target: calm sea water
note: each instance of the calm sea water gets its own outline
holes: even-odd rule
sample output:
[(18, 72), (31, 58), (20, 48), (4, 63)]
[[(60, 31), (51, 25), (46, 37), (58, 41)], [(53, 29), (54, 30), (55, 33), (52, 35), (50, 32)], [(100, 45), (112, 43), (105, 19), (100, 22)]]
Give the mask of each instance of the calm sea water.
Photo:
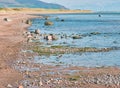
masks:
[[(50, 14), (49, 16), (50, 16), (49, 20), (54, 22), (54, 25), (52, 26), (44, 26), (44, 24), (45, 20), (39, 18), (33, 19), (33, 25), (28, 29), (31, 31), (32, 31), (39, 28), (41, 31), (41, 33), (51, 33), (58, 34), (75, 35), (77, 34), (82, 35), (87, 35), (93, 32), (98, 32), (101, 34), (89, 36), (86, 36), (81, 39), (79, 39), (75, 40), (71, 38), (63, 39), (59, 39), (58, 41), (54, 41), (51, 43), (56, 44), (63, 44), (71, 46), (82, 47), (94, 47), (98, 48), (107, 47), (120, 47), (120, 15), (119, 13), (115, 13), (105, 14), (106, 13), (102, 14), (101, 13), (101, 17), (97, 16), (100, 14), (58, 14), (54, 15)], [(35, 60), (40, 63), (49, 64), (57, 64), (68, 65), (83, 66), (87, 66), (91, 67), (98, 66), (120, 66), (120, 50), (115, 50), (115, 51), (96, 53), (91, 53), (73, 54), (66, 54), (62, 56), (58, 61), (57, 56), (43, 57), (36, 57)], [(59, 21), (56, 21), (57, 16), (59, 18)], [(64, 19), (64, 22), (60, 21), (62, 19)], [(42, 41), (41, 39), (40, 41)]]

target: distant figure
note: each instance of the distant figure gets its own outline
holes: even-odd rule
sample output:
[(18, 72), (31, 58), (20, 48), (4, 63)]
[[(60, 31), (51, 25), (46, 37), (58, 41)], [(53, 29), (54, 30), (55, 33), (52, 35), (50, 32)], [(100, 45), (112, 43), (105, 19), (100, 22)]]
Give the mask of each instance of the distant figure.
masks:
[(100, 13), (98, 16), (101, 17)]

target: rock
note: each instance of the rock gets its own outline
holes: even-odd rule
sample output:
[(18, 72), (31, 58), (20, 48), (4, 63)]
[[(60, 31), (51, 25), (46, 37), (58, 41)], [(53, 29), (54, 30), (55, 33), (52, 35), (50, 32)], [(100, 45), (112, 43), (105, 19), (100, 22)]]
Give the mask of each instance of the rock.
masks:
[(53, 25), (53, 22), (49, 21), (47, 21), (43, 24), (47, 26)]
[(114, 44), (117, 44), (117, 41), (113, 41)]
[(4, 18), (4, 21), (8, 21), (8, 22), (13, 20), (6, 18)]
[(61, 36), (61, 39), (65, 37), (63, 36)]
[(40, 34), (40, 30), (38, 29), (36, 29), (35, 32), (35, 34)]
[(17, 88), (24, 88), (22, 85)]
[(76, 35), (71, 38), (75, 39), (79, 39), (82, 38), (78, 35)]
[(45, 16), (45, 20), (48, 20), (49, 18), (49, 16)]
[(7, 88), (13, 88), (13, 87), (10, 83), (9, 85), (8, 83)]
[(41, 80), (39, 83), (39, 86), (43, 86), (43, 84)]
[(29, 35), (32, 33), (30, 32), (26, 32), (23, 34)]
[(52, 35), (52, 40), (58, 40), (58, 37), (56, 35)]
[(60, 20), (63, 22), (64, 22), (64, 19)]
[(31, 25), (32, 24), (31, 20), (27, 20), (26, 23), (27, 24)]
[(58, 17), (54, 20), (59, 21), (59, 17)]
[(29, 35), (28, 33), (27, 38), (32, 38), (33, 37), (30, 33)]
[(51, 34), (47, 36), (43, 39), (50, 40), (58, 40), (58, 37), (55, 35)]
[(34, 35), (34, 40), (39, 40), (40, 38), (40, 36), (36, 35), (35, 37)]
[(100, 34), (99, 32), (98, 32), (93, 32), (89, 34), (95, 35)]
[(32, 42), (32, 40), (33, 39), (29, 38), (28, 37), (27, 42)]
[(47, 35), (45, 39), (48, 40), (52, 40), (52, 36), (50, 35), (48, 35), (48, 37)]

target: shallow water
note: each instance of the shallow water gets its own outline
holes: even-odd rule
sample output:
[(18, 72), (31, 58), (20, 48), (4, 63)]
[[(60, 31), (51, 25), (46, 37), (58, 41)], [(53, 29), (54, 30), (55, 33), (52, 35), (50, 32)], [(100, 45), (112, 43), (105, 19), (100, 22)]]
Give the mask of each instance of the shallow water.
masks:
[(120, 51), (112, 51), (110, 52), (106, 52), (96, 53), (90, 52), (92, 53), (88, 52), (90, 53), (86, 53), (70, 54), (65, 54), (61, 56), (63, 57), (57, 58), (60, 56), (49, 56), (51, 57), (41, 56), (43, 57), (39, 56), (35, 57), (35, 62), (40, 63), (42, 63), (51, 65), (55, 65), (68, 66), (66, 67), (71, 66), (80, 66), (91, 67), (95, 67), (110, 66), (115, 66), (120, 67), (120, 53), (119, 53)]
[[(105, 47), (103, 48), (110, 47), (120, 47), (120, 14), (118, 13), (114, 14), (110, 13), (112, 14), (101, 14), (101, 17), (98, 17), (98, 14), (60, 14), (52, 15), (50, 14), (50, 20), (54, 22), (54, 25), (52, 26), (44, 26), (44, 24), (45, 20), (39, 18), (33, 19), (33, 23), (29, 30), (32, 31), (39, 28), (41, 31), (41, 33), (51, 33), (56, 34), (59, 36), (59, 40), (55, 41), (52, 41), (51, 44), (60, 45), (60, 44), (65, 45), (73, 46), (78, 47), (93, 47), (100, 48)], [(91, 67), (102, 66), (118, 66), (120, 65), (119, 61), (120, 63), (119, 57), (120, 59), (120, 50), (116, 50), (114, 51), (107, 52), (93, 53), (94, 52), (90, 53), (74, 54), (66, 54), (62, 55), (62, 57), (58, 59), (57, 56), (53, 56), (47, 57), (44, 56), (40, 58), (36, 57), (35, 60), (37, 62), (46, 64), (57, 65), (64, 65), (83, 66)], [(61, 39), (60, 36), (64, 34), (68, 36), (76, 35), (87, 35), (79, 39), (77, 39), (75, 40), (70, 37), (65, 38)], [(98, 32), (101, 34), (93, 35), (89, 35), (93, 32)], [(57, 16), (59, 18), (59, 21), (56, 21)], [(60, 21), (62, 19), (64, 19), (64, 22)], [(42, 39), (39, 41), (43, 41)], [(44, 42), (46, 42), (45, 40)]]

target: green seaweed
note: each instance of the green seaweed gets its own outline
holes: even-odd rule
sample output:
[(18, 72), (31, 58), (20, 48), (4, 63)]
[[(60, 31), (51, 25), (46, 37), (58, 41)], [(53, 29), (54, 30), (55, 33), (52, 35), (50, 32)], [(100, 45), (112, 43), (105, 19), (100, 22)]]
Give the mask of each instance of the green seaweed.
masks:
[(56, 55), (68, 53), (73, 53), (86, 52), (107, 52), (113, 49), (109, 48), (102, 48), (98, 49), (100, 48), (91, 47), (87, 47), (79, 48), (75, 47), (63, 46), (57, 45), (55, 46), (47, 47), (37, 46), (33, 48), (33, 51), (39, 53), (39, 55)]

